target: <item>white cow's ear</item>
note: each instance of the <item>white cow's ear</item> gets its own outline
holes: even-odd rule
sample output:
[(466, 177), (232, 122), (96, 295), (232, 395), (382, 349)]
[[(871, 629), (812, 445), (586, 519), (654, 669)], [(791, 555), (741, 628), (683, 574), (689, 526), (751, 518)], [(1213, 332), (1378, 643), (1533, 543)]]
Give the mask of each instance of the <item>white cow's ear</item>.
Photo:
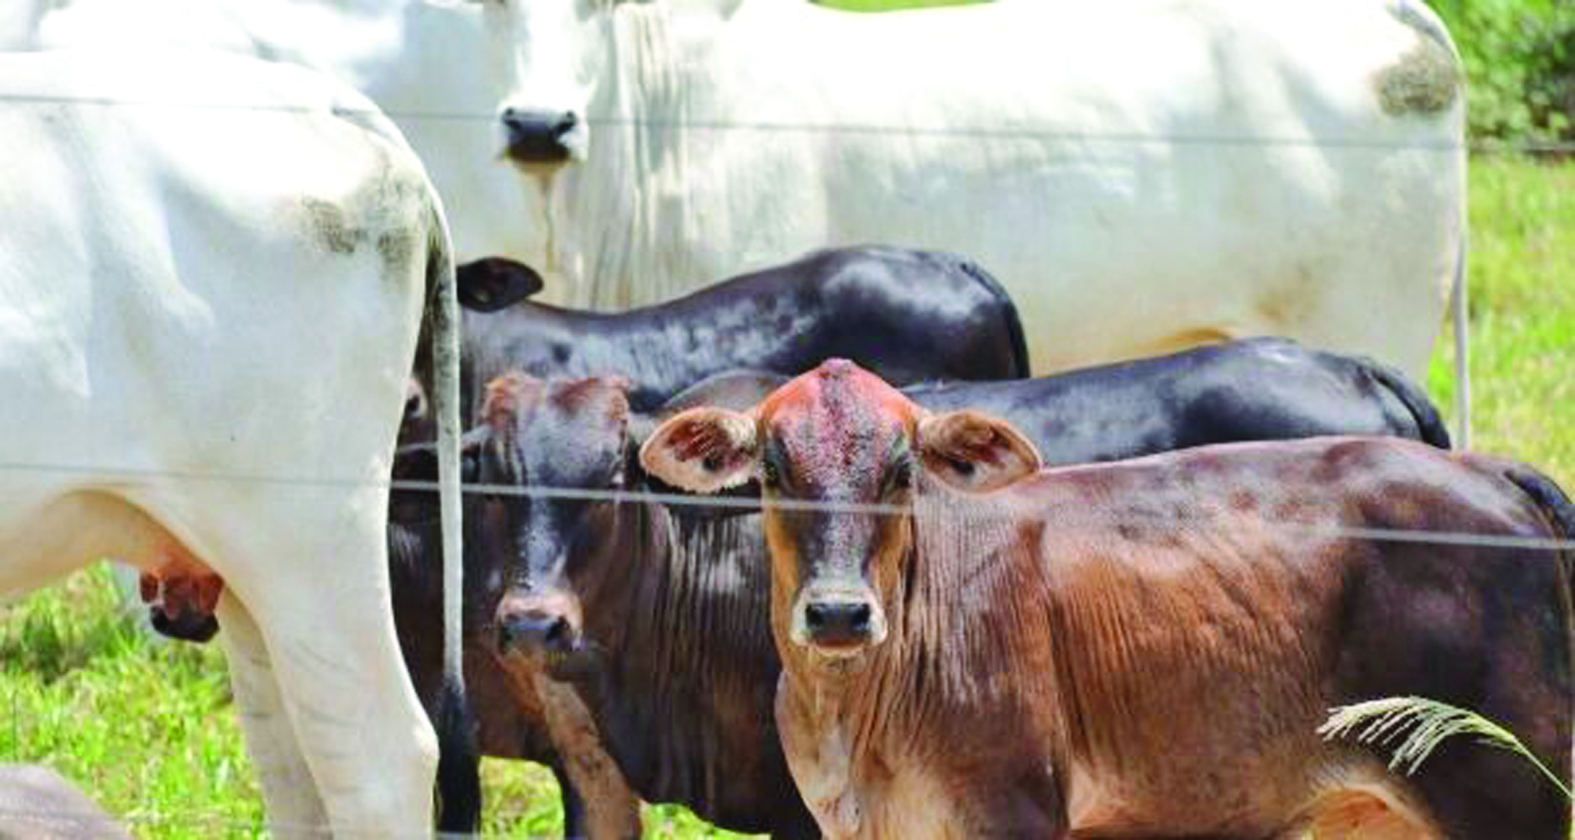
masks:
[(968, 492), (980, 493), (998, 489), (1039, 470), (1043, 463), (1036, 448), (1024, 435), (1006, 422), (975, 411), (965, 410), (924, 416), (918, 424), (917, 435), (918, 448), (926, 468), (952, 487)]
[(713, 407), (699, 407), (682, 412), (659, 425), (640, 448), (640, 461), (645, 470), (668, 484), (691, 492), (710, 493), (745, 483), (753, 476), (758, 454), (756, 425), (752, 415)]

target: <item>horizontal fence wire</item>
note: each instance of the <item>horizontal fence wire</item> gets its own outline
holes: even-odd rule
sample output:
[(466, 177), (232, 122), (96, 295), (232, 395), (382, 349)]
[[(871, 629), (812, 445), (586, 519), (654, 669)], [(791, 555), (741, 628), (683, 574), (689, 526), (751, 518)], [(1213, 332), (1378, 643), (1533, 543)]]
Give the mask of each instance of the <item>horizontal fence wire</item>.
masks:
[[(953, 137), (994, 140), (1034, 140), (1116, 145), (1161, 145), (1220, 147), (1303, 147), (1384, 150), (1410, 149), (1443, 152), (1465, 149), (1476, 154), (1575, 155), (1575, 141), (1556, 140), (1443, 142), (1431, 143), (1355, 137), (1320, 138), (1300, 136), (1147, 133), (1143, 132), (1103, 132), (1044, 127), (986, 127), (929, 125), (891, 125), (871, 123), (817, 123), (813, 122), (639, 119), (592, 115), (584, 121), (593, 127), (637, 127), (656, 130), (796, 134), (825, 134), (919, 137)], [(321, 107), (239, 102), (175, 102), (106, 97), (81, 97), (8, 93), (0, 95), (0, 102), (15, 105), (196, 109), (305, 115), (324, 112)], [(362, 117), (381, 114), (399, 122), (498, 122), (497, 113), (425, 110), (334, 108), (334, 113)]]
[[(550, 499), (619, 503), (654, 503), (670, 507), (722, 509), (750, 513), (771, 509), (859, 515), (901, 516), (914, 514), (913, 505), (779, 499), (722, 495), (713, 496), (649, 491), (568, 487), (534, 484), (464, 483), (461, 487), (462, 495)], [(123, 487), (131, 481), (259, 485), (308, 489), (362, 490), (369, 489), (439, 493), (437, 481), (378, 479), (318, 478), (228, 473), (177, 472), (34, 463), (0, 462), (0, 473), (92, 477), (95, 481), (112, 482)], [(1575, 539), (1525, 537), (1508, 535), (1360, 527), (1281, 520), (1271, 522), (1275, 527), (1310, 534), (1385, 542), (1558, 551), (1575, 551)], [(966, 515), (975, 520), (1024, 519), (1022, 514), (970, 510)], [(1065, 524), (1110, 522), (1093, 514), (1085, 520), (1056, 515), (1056, 522)], [(1154, 513), (1145, 520), (1182, 524), (1187, 518), (1171, 514)], [(1092, 465), (1067, 465), (1067, 468), (1085, 468)]]
[[(285, 832), (295, 835), (330, 837), (331, 828), (328, 824), (291, 822), (272, 819), (255, 820), (215, 813), (155, 814), (141, 811), (118, 815), (107, 815), (109, 822), (134, 829), (147, 830), (163, 826), (199, 827), (205, 830), (227, 829), (252, 835), (267, 832)], [(25, 838), (35, 835), (27, 831), (14, 835), (5, 833), (5, 829), (23, 829), (30, 824), (38, 827), (41, 833), (46, 827), (55, 830), (43, 835), (47, 837), (68, 837), (76, 834), (57, 834), (58, 829), (85, 828), (99, 819), (86, 819), (82, 814), (68, 811), (54, 811), (32, 808), (0, 807), (0, 836)], [(392, 837), (427, 838), (471, 837), (476, 835), (460, 835), (413, 829), (392, 836), (387, 831), (354, 833), (338, 832), (332, 836), (377, 838)]]
[[(1481, 155), (1575, 156), (1575, 141), (1480, 141), (1424, 143), (1364, 138), (1318, 138), (1294, 136), (1098, 132), (1046, 127), (977, 127), (838, 123), (637, 119), (593, 115), (584, 121), (594, 128), (638, 128), (657, 131), (723, 132), (1028, 141), (1139, 146), (1330, 148), (1358, 150), (1415, 150), (1448, 153), (1464, 150)], [(913, 506), (786, 500), (762, 501), (759, 497), (715, 496), (522, 484), (466, 483), (461, 488), (465, 495), (571, 500), (760, 512), (766, 504), (778, 509), (889, 516), (913, 514)], [(119, 482), (237, 483), (285, 487), (351, 490), (370, 489), (438, 493), (436, 481), (332, 479), (270, 475), (138, 470), (92, 466), (11, 462), (0, 464), (0, 473), (47, 475), (87, 475)], [(1274, 525), (1352, 539), (1425, 544), (1575, 552), (1575, 539), (1530, 538), (1503, 535), (1315, 525), (1285, 521)], [(18, 106), (58, 106), (264, 112), (301, 116), (323, 113), (322, 108), (238, 102), (171, 102), (102, 97), (71, 97), (0, 93), (0, 103)], [(329, 826), (252, 820), (212, 813), (154, 814), (135, 812), (111, 817), (114, 822), (145, 830), (168, 825), (256, 834), (264, 830), (326, 833)], [(497, 113), (455, 111), (335, 108), (334, 113), (363, 117), (381, 114), (401, 123), (495, 123)], [(0, 808), (0, 824), (12, 822), (71, 828), (82, 821), (78, 815), (23, 808)], [(14, 696), (11, 712), (13, 730), (20, 724)], [(1157, 513), (1152, 518), (1180, 523), (1183, 518)], [(411, 830), (410, 837), (431, 837), (429, 830)]]

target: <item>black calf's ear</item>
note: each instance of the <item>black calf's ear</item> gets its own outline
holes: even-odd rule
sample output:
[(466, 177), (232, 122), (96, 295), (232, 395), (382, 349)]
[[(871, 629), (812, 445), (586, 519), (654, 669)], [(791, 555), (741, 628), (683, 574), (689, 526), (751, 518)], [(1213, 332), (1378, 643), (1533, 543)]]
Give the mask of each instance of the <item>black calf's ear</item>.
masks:
[(540, 292), (544, 287), (544, 281), (535, 270), (521, 263), (503, 257), (489, 257), (457, 266), (457, 295), (462, 307), (480, 312), (491, 312), (500, 310)]
[[(426, 442), (399, 447), (395, 453), (390, 477), (396, 481), (436, 482), (438, 478), (438, 461), (435, 443)], [(486, 429), (477, 429), (465, 434), (461, 442), (461, 482), (476, 483), (479, 475), (479, 464), (486, 437)]]
[(988, 492), (1005, 486), (1037, 471), (1043, 463), (1033, 444), (1010, 424), (979, 412), (964, 410), (925, 416), (918, 425), (917, 442), (926, 469), (956, 489), (977, 493)]
[(668, 484), (691, 492), (710, 493), (745, 483), (754, 475), (757, 458), (757, 438), (754, 418), (748, 414), (712, 407), (701, 407), (682, 412), (659, 425), (640, 448), (640, 460), (646, 471)]

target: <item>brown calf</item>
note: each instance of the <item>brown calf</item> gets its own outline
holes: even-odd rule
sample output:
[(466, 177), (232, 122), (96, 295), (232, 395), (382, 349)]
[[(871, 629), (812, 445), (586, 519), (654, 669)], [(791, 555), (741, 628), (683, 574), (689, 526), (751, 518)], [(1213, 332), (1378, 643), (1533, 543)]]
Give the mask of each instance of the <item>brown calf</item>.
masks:
[(219, 628), (215, 613), (225, 583), (222, 578), (176, 543), (171, 542), (161, 552), (162, 561), (151, 570), (142, 571), (139, 582), (141, 600), (149, 607), (151, 623), (155, 630), (169, 637), (196, 642), (206, 642), (216, 634)]
[(1320, 738), (1315, 731), (1331, 706), (1391, 695), (1420, 695), (1474, 709), (1512, 730), (1563, 780), (1570, 776), (1572, 646), (1569, 567), (1553, 553), (1519, 545), (1381, 539), (1376, 528), (1546, 539), (1575, 531), (1575, 510), (1549, 481), (1522, 467), (1397, 440), (1336, 438), (1209, 447), (1117, 463), (1040, 471), (1034, 448), (1007, 424), (969, 411), (929, 414), (856, 365), (834, 361), (789, 383), (748, 413), (693, 408), (661, 425), (641, 452), (646, 468), (674, 485), (707, 492), (758, 477), (766, 495), (765, 520), (772, 565), (771, 627), (784, 664), (776, 715), (792, 773), (824, 833), (834, 837), (974, 836), (1245, 838), (1294, 837), (1567, 838), (1570, 804), (1522, 758), (1460, 738), (1446, 744), (1409, 780), (1386, 772), (1384, 751)]

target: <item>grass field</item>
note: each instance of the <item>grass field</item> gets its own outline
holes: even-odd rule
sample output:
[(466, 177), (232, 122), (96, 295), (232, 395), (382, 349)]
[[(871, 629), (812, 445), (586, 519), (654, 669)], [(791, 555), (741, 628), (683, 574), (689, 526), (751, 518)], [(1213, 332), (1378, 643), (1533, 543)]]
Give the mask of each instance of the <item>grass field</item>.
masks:
[[(1470, 206), (1471, 361), (1475, 434), (1472, 449), (1506, 455), (1537, 465), (1575, 493), (1575, 328), (1575, 164), (1541, 166), (1510, 159), (1479, 157), (1472, 162)], [(1454, 394), (1452, 341), (1439, 341), (1429, 381), (1429, 390), (1439, 403), (1452, 411)]]
[[(250, 836), (258, 833), (261, 811), (257, 788), (239, 734), (218, 647), (150, 642), (116, 611), (107, 573), (99, 567), (0, 612), (0, 762), (37, 762), (55, 766), (148, 837)], [(1472, 167), (1472, 326), (1478, 448), (1535, 463), (1575, 491), (1575, 165), (1541, 166), (1518, 160), (1478, 159)], [(558, 835), (562, 823), (551, 775), (537, 767), (490, 761), (485, 766), (488, 832), (504, 836)], [(656, 837), (721, 836), (679, 807), (646, 808), (647, 834)], [(1443, 341), (1428, 384), (1440, 403), (1449, 406), (1453, 386), (1451, 352)]]

